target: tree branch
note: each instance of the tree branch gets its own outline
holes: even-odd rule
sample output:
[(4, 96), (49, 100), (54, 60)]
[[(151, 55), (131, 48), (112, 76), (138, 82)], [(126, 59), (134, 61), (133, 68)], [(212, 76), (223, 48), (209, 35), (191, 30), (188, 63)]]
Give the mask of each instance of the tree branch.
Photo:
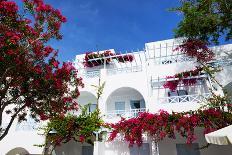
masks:
[(13, 68), (13, 66), (8, 68), (7, 68), (3, 74), (1, 75), (0, 84), (1, 84), (6, 77), (7, 72), (11, 69)]
[(20, 108), (19, 108), (17, 112), (15, 114), (11, 116), (11, 119), (9, 123), (3, 133), (0, 137), (0, 141), (8, 134), (9, 130), (13, 123), (15, 119), (19, 113), (20, 112), (26, 107), (26, 104), (25, 104)]

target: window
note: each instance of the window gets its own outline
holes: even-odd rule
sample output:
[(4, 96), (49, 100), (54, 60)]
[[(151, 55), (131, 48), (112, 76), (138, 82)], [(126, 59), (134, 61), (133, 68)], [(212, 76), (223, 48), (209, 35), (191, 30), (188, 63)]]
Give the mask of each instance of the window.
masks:
[(169, 99), (170, 97), (169, 102), (170, 103), (174, 103), (179, 102), (178, 98), (177, 95), (178, 97), (178, 92), (176, 91), (169, 91), (168, 94)]
[(89, 107), (89, 112), (94, 112), (96, 110), (97, 104), (90, 104)]
[[(179, 102), (188, 102), (189, 100), (189, 98), (185, 95), (189, 95), (188, 94), (186, 90), (178, 90), (177, 93), (178, 91), (178, 95), (179, 97), (180, 95)], [(181, 96), (182, 96), (182, 97), (181, 98)]]
[(194, 143), (190, 144), (176, 144), (177, 155), (200, 155), (199, 147), (198, 143)]
[(131, 109), (140, 109), (141, 108), (140, 104), (140, 100), (132, 100), (131, 99), (130, 104)]
[(121, 114), (125, 112), (125, 102), (115, 102), (115, 109), (117, 114)]
[(144, 99), (140, 100), (131, 100), (130, 103), (130, 108), (133, 109), (142, 109), (140, 108), (145, 109), (145, 103)]

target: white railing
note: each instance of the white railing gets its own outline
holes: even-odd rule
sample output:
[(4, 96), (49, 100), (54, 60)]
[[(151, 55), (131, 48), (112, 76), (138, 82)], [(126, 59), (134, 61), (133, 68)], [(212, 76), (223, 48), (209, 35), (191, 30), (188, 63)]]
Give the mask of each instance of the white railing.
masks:
[[(179, 78), (163, 78), (157, 77), (159, 78), (151, 78), (151, 85), (152, 89), (161, 89), (165, 88), (162, 86), (168, 81), (172, 81), (179, 80)], [(198, 85), (203, 85), (205, 84), (204, 79), (207, 79), (209, 76), (207, 74), (201, 73), (203, 74), (200, 74), (196, 76), (191, 76), (186, 78), (182, 78), (185, 80), (192, 79), (196, 79), (197, 81), (197, 83), (193, 85), (190, 86), (193, 87), (194, 87)], [(180, 83), (178, 86), (178, 87), (183, 86), (183, 83)]]
[(88, 78), (96, 78), (100, 77), (100, 70), (94, 70), (90, 71), (84, 71), (81, 73), (83, 77)]
[(118, 110), (108, 111), (105, 116), (107, 117), (105, 118), (111, 119), (116, 117), (120, 117), (129, 118), (137, 117), (140, 112), (145, 112), (146, 110), (146, 108), (139, 108), (141, 109), (137, 109), (123, 110)]
[(134, 66), (119, 68), (107, 69), (107, 75), (112, 75), (124, 73), (139, 72), (143, 71), (142, 70), (142, 66), (140, 65), (138, 66)]
[(211, 93), (204, 93), (202, 94), (186, 95), (179, 96), (175, 96), (169, 97), (159, 98), (158, 100), (160, 104), (175, 103), (193, 102), (197, 102), (198, 103), (202, 102), (211, 96)]
[(177, 54), (175, 55), (169, 55), (160, 57), (156, 57), (154, 60), (154, 63), (158, 65), (162, 65), (175, 63), (182, 62), (193, 61), (194, 59), (183, 54)]

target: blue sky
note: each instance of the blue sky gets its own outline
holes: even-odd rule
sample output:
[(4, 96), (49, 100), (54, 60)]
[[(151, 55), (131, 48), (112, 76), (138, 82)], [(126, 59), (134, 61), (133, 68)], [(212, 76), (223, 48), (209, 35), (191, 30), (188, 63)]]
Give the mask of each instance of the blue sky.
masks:
[(55, 49), (59, 49), (59, 59), (62, 61), (73, 60), (77, 54), (86, 52), (87, 51), (92, 51), (108, 49), (112, 48), (120, 52), (143, 49), (146, 42), (149, 42), (173, 38), (173, 30), (181, 19), (181, 16), (174, 12), (169, 12), (167, 9), (178, 5), (179, 0), (44, 0), (48, 3), (61, 10), (62, 14), (67, 17), (67, 22), (62, 27), (63, 40), (57, 41), (52, 41), (51, 44)]

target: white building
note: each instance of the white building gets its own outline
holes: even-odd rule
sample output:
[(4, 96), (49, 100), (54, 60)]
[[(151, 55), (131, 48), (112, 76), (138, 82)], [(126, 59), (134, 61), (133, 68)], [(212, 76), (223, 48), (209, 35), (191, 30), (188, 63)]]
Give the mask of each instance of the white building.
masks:
[[(146, 43), (143, 51), (130, 52), (122, 54), (123, 55), (131, 54), (135, 58), (132, 62), (122, 63), (118, 63), (117, 59), (113, 59), (114, 56), (109, 57), (105, 57), (105, 59), (110, 58), (113, 60), (107, 64), (94, 67), (87, 67), (83, 66), (83, 60), (86, 54), (78, 55), (76, 57), (76, 66), (83, 78), (83, 82), (85, 83), (85, 88), (81, 90), (81, 94), (78, 100), (79, 105), (89, 103), (96, 104), (96, 90), (90, 85), (97, 85), (99, 78), (106, 83), (103, 95), (100, 100), (99, 107), (105, 122), (115, 122), (119, 121), (121, 116), (128, 118), (134, 117), (138, 115), (138, 112), (147, 111), (153, 113), (157, 112), (161, 109), (171, 112), (173, 111), (178, 112), (193, 110), (197, 109), (204, 104), (204, 100), (211, 96), (210, 89), (217, 86), (212, 84), (212, 79), (206, 74), (200, 74), (189, 78), (197, 79), (197, 83), (191, 86), (179, 85), (176, 92), (172, 92), (164, 88), (163, 84), (167, 81), (166, 76), (171, 76), (177, 73), (194, 69), (198, 65), (195, 60), (177, 51), (172, 51), (180, 44), (181, 40), (175, 40), (172, 39), (168, 40)], [(178, 138), (176, 140), (166, 139), (155, 146), (149, 141), (149, 137), (145, 137), (145, 144), (139, 149), (143, 150), (141, 154), (146, 155), (150, 154), (171, 155), (184, 155), (184, 152), (187, 146), (184, 139)], [(210, 63), (223, 67), (223, 70), (217, 74), (217, 80), (224, 85), (225, 85), (232, 81), (232, 61), (228, 54), (232, 54), (232, 44), (222, 46), (212, 47), (216, 57), (216, 60)], [(136, 148), (128, 148), (128, 144), (125, 145), (125, 142), (117, 141), (112, 142), (96, 142), (94, 155), (122, 155), (137, 154)], [(215, 146), (198, 152), (202, 155), (215, 155), (221, 153), (224, 155), (229, 154), (228, 150), (232, 151), (232, 148)], [(198, 142), (193, 145), (200, 146), (206, 144), (203, 135), (199, 135), (200, 131), (198, 135), (199, 139)], [(101, 63), (98, 58), (91, 61), (99, 61), (95, 63)], [(110, 51), (115, 52), (112, 48)], [(219, 89), (217, 93), (221, 93)]]
[[(158, 112), (161, 109), (171, 112), (171, 111), (180, 112), (198, 109), (211, 94), (210, 89), (218, 86), (212, 84), (212, 81), (207, 74), (201, 74), (189, 77), (197, 80), (196, 84), (191, 86), (179, 85), (176, 92), (172, 92), (164, 88), (163, 84), (167, 81), (166, 76), (171, 76), (177, 73), (194, 69), (198, 65), (194, 59), (186, 56), (177, 51), (173, 52), (176, 46), (180, 44), (180, 40), (168, 40), (153, 42), (145, 44), (145, 49), (141, 51), (124, 53), (121, 56), (130, 54), (134, 56), (133, 62), (119, 63), (117, 58), (113, 59), (114, 56), (105, 57), (105, 62), (99, 59), (94, 59), (89, 63), (99, 63), (103, 64), (95, 67), (85, 67), (82, 62), (86, 54), (77, 55), (75, 61), (76, 68), (79, 70), (80, 75), (83, 79), (85, 86), (81, 91), (80, 96), (77, 100), (79, 104), (92, 104), (90, 111), (94, 109), (97, 101), (95, 88), (90, 85), (98, 85), (99, 78), (106, 83), (103, 94), (100, 99), (99, 106), (104, 121), (110, 123), (119, 121), (121, 116), (127, 118), (136, 117), (139, 112), (148, 111), (152, 113)], [(165, 139), (158, 144), (151, 143), (148, 137), (144, 136), (144, 145), (139, 149), (135, 147), (129, 148), (127, 143), (120, 141), (109, 142), (105, 141), (95, 143), (94, 147), (87, 145), (80, 146), (80, 144), (71, 142), (63, 145), (56, 149), (55, 155), (66, 155), (70, 154), (83, 155), (137, 155), (139, 151), (143, 155), (187, 155), (186, 150), (189, 147), (185, 144), (185, 140), (181, 138), (177, 138), (177, 140)], [(0, 144), (0, 153), (5, 154), (12, 149), (19, 147), (26, 149), (30, 154), (39, 154), (37, 148), (32, 147), (31, 144), (37, 144), (43, 142), (43, 138), (38, 135), (26, 136), (26, 135), (38, 133), (36, 130), (24, 131), (16, 131), (13, 127), (8, 136)], [(220, 46), (212, 48), (216, 56), (216, 60), (212, 62), (212, 65), (218, 65), (224, 68), (216, 77), (224, 86), (232, 81), (232, 57), (227, 54), (232, 54), (232, 44)], [(204, 150), (196, 151), (194, 155), (217, 155), (220, 153), (224, 155), (230, 154), (232, 150), (232, 146), (214, 146)], [(199, 140), (193, 146), (200, 146), (206, 143), (203, 135), (199, 135)], [(112, 60), (106, 64), (107, 59)], [(7, 148), (2, 149), (7, 143)], [(34, 136), (39, 138), (34, 140)], [(115, 52), (112, 48), (110, 51)], [(173, 78), (170, 80), (176, 80)]]

